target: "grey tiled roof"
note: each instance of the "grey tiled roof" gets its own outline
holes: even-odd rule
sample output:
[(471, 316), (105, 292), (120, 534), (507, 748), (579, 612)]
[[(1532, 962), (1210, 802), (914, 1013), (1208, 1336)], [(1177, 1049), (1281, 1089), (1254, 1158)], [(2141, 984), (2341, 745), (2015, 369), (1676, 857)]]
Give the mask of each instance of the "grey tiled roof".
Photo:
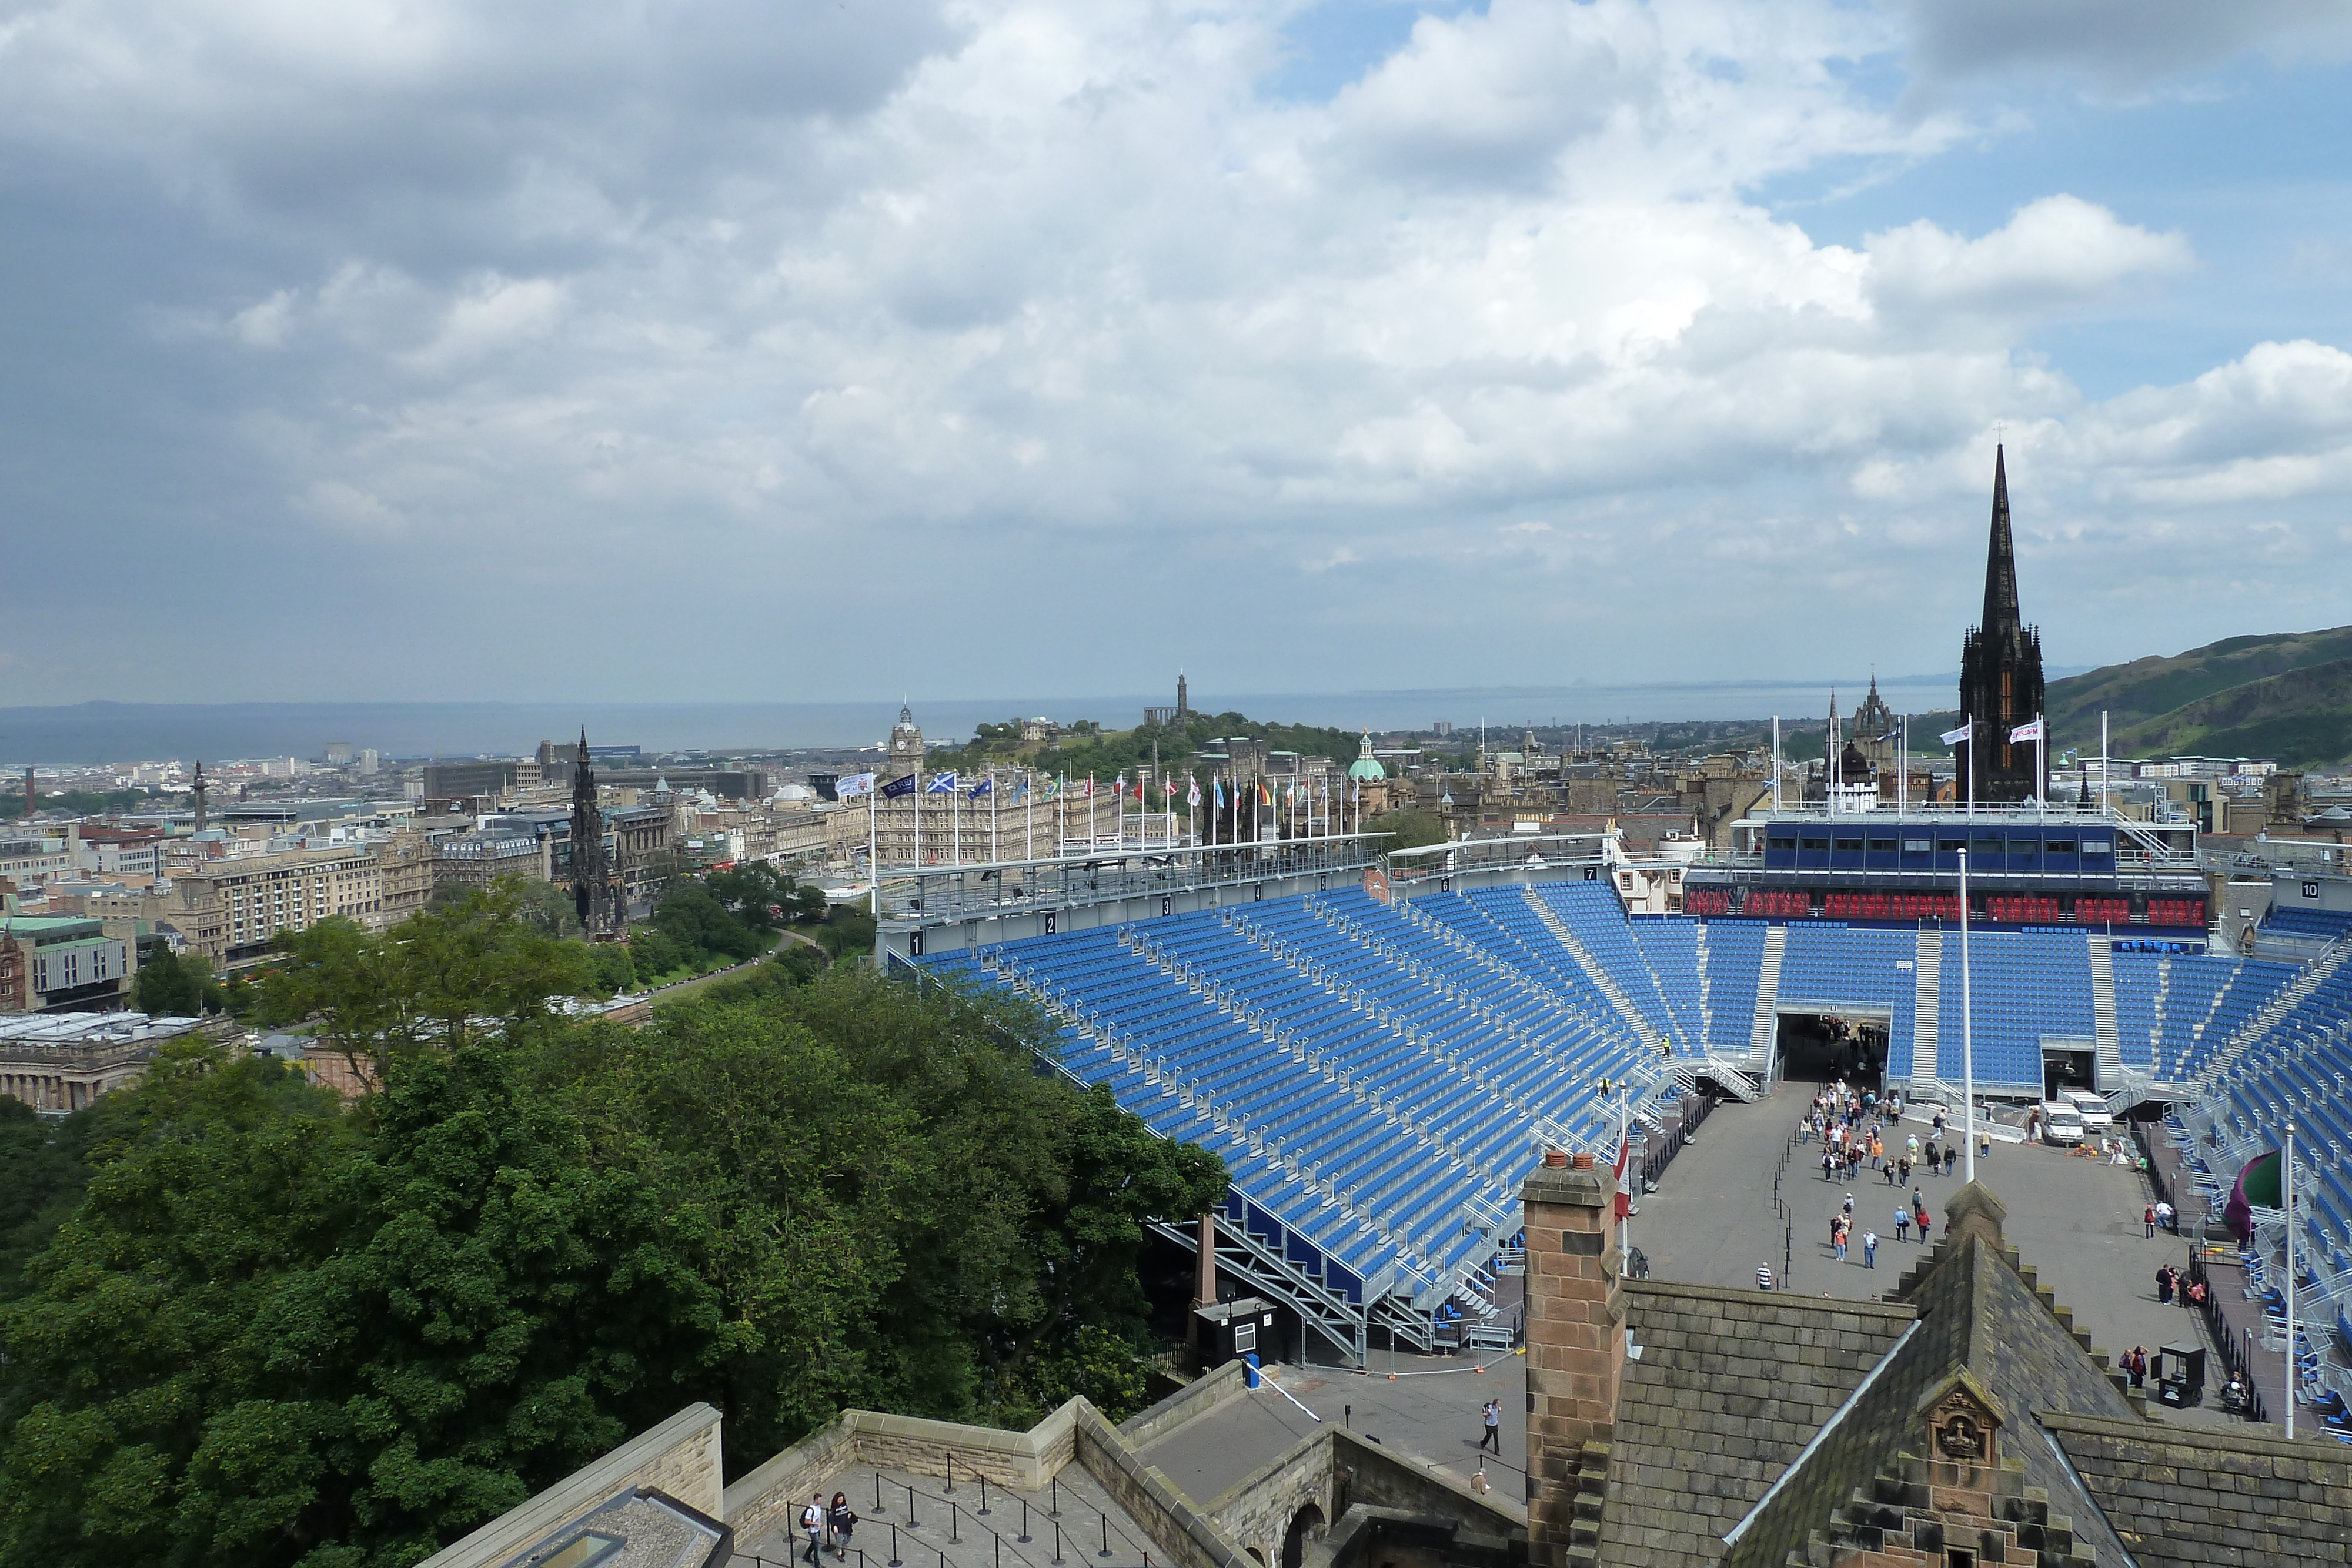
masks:
[(2295, 1442), (2147, 1423), (2050, 1414), (2042, 1419), (2142, 1568), (2244, 1568), (2352, 1562), (2352, 1449), (2330, 1440)]
[(2076, 1538), (2104, 1562), (2122, 1562), (2117, 1544), (2065, 1467), (2034, 1430), (2029, 1411), (2057, 1410), (2132, 1422), (2139, 1419), (2129, 1402), (2009, 1256), (1979, 1235), (1948, 1235), (1930, 1260), (1906, 1280), (1906, 1298), (1921, 1313), (1921, 1325), (1864, 1395), (1758, 1517), (1726, 1561), (1733, 1565), (1780, 1564), (1816, 1531), (1826, 1531), (1833, 1509), (1895, 1463), (1897, 1454), (1925, 1450), (1925, 1423), (1919, 1402), (1958, 1368), (1964, 1367), (2002, 1408), (2001, 1457), (2024, 1465), (2023, 1485), (2046, 1490), (2052, 1516), (2071, 1518)]
[(1630, 1335), (1643, 1354), (1624, 1365), (1598, 1545), (1599, 1563), (1634, 1568), (1716, 1562), (1724, 1552), (1721, 1537), (1762, 1495), (1917, 1315), (1908, 1307), (1642, 1281), (1622, 1283)]

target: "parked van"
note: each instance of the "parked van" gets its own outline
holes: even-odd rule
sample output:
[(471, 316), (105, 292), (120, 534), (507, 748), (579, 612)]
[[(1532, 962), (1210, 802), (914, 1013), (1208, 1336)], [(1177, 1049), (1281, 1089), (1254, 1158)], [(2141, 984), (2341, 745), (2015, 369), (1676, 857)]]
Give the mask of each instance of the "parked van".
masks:
[(2083, 1113), (2074, 1104), (2066, 1100), (2052, 1100), (2039, 1106), (2041, 1134), (2044, 1143), (2055, 1145), (2076, 1145), (2083, 1141), (2084, 1130)]
[(2059, 1095), (2060, 1099), (2074, 1105), (2080, 1113), (2084, 1129), (2090, 1134), (2105, 1134), (2113, 1128), (2114, 1120), (2104, 1097), (2087, 1091), (2067, 1091)]

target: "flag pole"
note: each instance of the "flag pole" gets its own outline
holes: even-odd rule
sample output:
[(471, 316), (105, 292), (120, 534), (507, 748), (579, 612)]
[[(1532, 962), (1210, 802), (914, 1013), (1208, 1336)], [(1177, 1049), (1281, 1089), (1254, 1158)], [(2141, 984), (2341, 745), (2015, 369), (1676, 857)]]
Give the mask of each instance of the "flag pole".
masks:
[(960, 774), (955, 777), (954, 786), (950, 790), (951, 836), (951, 863), (961, 865), (960, 827), (960, 804), (962, 789), (962, 781)]
[(2110, 782), (2109, 742), (2108, 732), (2108, 712), (2103, 709), (2101, 731), (2101, 779), (2100, 804), (2103, 810), (2108, 805)]
[(878, 896), (879, 874), (877, 852), (878, 840), (878, 790), (869, 779), (867, 793), (869, 804), (869, 850), (868, 863), (872, 913), (878, 921)]
[(2284, 1378), (2284, 1433), (2289, 1442), (2294, 1438), (2294, 1400), (2296, 1379), (2296, 1354), (2295, 1347), (2296, 1276), (2293, 1172), (2294, 1125), (2291, 1118), (2285, 1123), (2282, 1173), (2282, 1188), (2285, 1215)]
[(1968, 891), (1968, 851), (1958, 852), (1961, 952), (1963, 1104), (1965, 1170), (1967, 1181), (1974, 1182), (1977, 1142), (1973, 1125), (1972, 1005), (1969, 953), (1969, 904)]
[(924, 795), (921, 779), (921, 763), (919, 758), (916, 761), (914, 775), (915, 786), (910, 797), (913, 825), (912, 847), (914, 866), (919, 873), (922, 863), (920, 840), (920, 814)]
[(993, 862), (1000, 859), (998, 828), (997, 790), (995, 785), (995, 770), (992, 765), (989, 774), (991, 809), (990, 817), (990, 837), (991, 850), (990, 860)]
[(1898, 820), (1907, 809), (1907, 734), (1908, 714), (1902, 716), (1898, 750)]
[(1776, 811), (1781, 810), (1781, 756), (1780, 725), (1779, 716), (1775, 715), (1772, 720), (1772, 761), (1771, 782), (1773, 808)]

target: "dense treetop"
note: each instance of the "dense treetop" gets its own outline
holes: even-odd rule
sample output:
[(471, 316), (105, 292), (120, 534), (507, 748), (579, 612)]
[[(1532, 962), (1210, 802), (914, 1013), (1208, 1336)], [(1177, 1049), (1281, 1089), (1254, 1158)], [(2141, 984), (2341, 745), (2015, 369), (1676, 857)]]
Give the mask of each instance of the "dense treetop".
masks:
[(246, 1564), (354, 1568), (411, 1563), (693, 1399), (722, 1408), (737, 1468), (752, 1467), (848, 1405), (1024, 1427), (1076, 1391), (1119, 1414), (1141, 1402), (1146, 1304), (1137, 1274), (1149, 1218), (1197, 1215), (1224, 1189), (1214, 1155), (1156, 1138), (1109, 1098), (1038, 1068), (1051, 1028), (1018, 998), (903, 986), (801, 947), (661, 1011), (646, 1029), (565, 1022), (546, 1001), (580, 983), (583, 946), (545, 935), (513, 901), (489, 895), (422, 916), (376, 938), (327, 922), (291, 945), (267, 1003), (370, 1065), (383, 1089), (348, 1106), (283, 1064), (194, 1042), (170, 1045), (141, 1088), (110, 1096), (60, 1126), (0, 1113), (0, 1564)]

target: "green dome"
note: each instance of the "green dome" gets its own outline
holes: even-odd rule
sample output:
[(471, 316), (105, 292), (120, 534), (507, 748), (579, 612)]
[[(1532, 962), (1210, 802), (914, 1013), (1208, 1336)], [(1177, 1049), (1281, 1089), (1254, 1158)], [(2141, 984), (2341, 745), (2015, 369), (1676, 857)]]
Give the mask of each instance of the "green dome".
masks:
[(1376, 781), (1385, 779), (1387, 773), (1382, 765), (1373, 757), (1371, 742), (1368, 733), (1363, 736), (1359, 758), (1348, 769), (1349, 779), (1360, 781)]

